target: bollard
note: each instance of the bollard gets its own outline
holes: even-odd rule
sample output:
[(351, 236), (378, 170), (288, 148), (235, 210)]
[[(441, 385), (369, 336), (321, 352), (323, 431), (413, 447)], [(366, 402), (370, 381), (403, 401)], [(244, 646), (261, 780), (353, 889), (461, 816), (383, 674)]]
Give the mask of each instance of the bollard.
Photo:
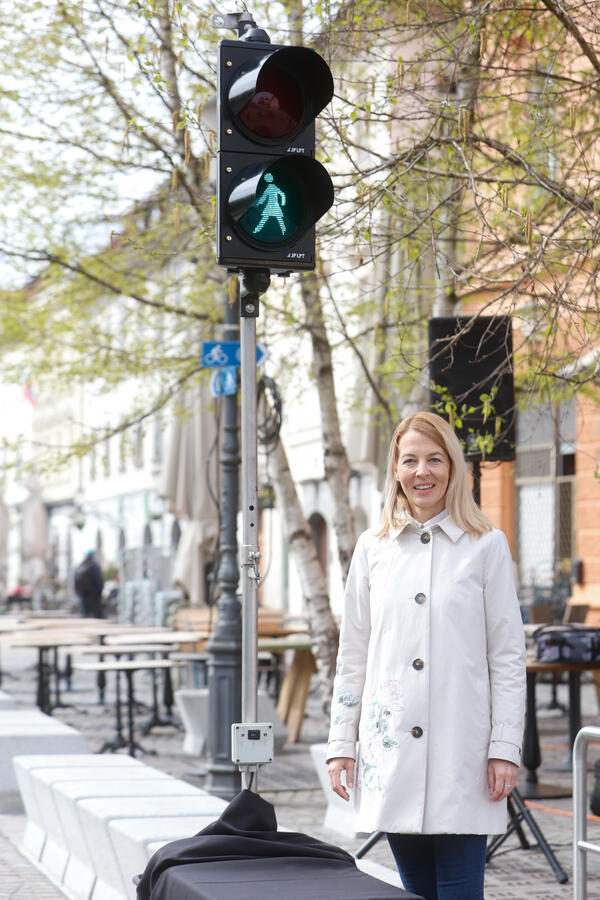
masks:
[(594, 776), (595, 782), (590, 801), (590, 806), (591, 812), (595, 815), (600, 816), (600, 759), (597, 759), (594, 765)]
[(573, 816), (574, 838), (573, 842), (574, 854), (574, 900), (587, 900), (587, 852), (600, 853), (600, 845), (587, 841), (586, 793), (586, 761), (589, 742), (593, 740), (600, 741), (600, 728), (590, 726), (586, 726), (579, 731), (574, 742), (573, 753)]

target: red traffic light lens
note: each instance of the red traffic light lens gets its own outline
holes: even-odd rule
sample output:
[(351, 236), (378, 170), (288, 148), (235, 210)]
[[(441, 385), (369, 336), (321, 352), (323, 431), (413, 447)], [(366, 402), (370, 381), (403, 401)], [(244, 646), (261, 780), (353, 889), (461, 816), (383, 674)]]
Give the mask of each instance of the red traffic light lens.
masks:
[(304, 101), (302, 89), (294, 77), (286, 70), (269, 66), (261, 71), (257, 80), (255, 92), (238, 114), (240, 120), (250, 132), (265, 139), (280, 139), (293, 133), (299, 126), (302, 120), (304, 111)]

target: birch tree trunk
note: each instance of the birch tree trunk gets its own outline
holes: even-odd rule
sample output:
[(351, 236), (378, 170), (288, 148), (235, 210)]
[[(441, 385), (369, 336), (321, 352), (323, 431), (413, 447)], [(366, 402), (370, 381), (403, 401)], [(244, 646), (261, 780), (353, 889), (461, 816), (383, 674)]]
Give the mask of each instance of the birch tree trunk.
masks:
[(315, 378), (318, 392), (322, 434), (325, 478), (330, 490), (333, 507), (333, 525), (336, 537), (339, 561), (343, 580), (345, 584), (356, 540), (349, 491), (351, 468), (342, 439), (334, 380), (331, 347), (325, 327), (318, 280), (305, 278), (302, 282), (302, 297), (306, 312), (307, 326), (311, 337)]
[(324, 709), (328, 712), (331, 700), (338, 644), (338, 629), (331, 611), (326, 580), (317, 555), (310, 528), (303, 511), (290, 470), (284, 447), (280, 439), (271, 456), (271, 462), (277, 505), (281, 518), (285, 537), (298, 572), (306, 608), (313, 653), (317, 668), (317, 676)]

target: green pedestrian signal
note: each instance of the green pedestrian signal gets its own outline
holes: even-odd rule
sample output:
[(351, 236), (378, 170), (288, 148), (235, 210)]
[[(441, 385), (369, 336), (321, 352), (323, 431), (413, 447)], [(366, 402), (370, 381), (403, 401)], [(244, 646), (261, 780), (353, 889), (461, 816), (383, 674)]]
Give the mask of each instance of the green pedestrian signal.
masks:
[(282, 274), (297, 270), (309, 270), (315, 267), (315, 224), (333, 204), (333, 187), (327, 170), (314, 159), (315, 145), (314, 119), (333, 96), (333, 81), (329, 67), (315, 51), (298, 47), (278, 47), (260, 41), (220, 41), (218, 67), (218, 129), (217, 261), (232, 272), (253, 266)]
[(251, 233), (255, 235), (262, 232), (261, 239), (267, 242), (277, 241), (277, 236), (271, 238), (272, 228), (266, 227), (273, 218), (278, 223), (282, 239), (289, 230), (286, 226), (284, 214), (284, 208), (286, 204), (286, 195), (274, 182), (274, 177), (272, 173), (267, 171), (258, 186), (264, 181), (265, 185), (263, 193), (258, 197), (250, 211), (243, 218), (247, 221), (241, 223), (244, 229), (251, 214), (258, 208), (263, 207), (260, 220)]

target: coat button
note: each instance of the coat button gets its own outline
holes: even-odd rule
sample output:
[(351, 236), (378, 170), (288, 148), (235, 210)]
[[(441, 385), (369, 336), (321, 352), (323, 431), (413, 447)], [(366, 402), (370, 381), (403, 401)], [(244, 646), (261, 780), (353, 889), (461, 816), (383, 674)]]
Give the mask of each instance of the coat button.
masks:
[(411, 733), (414, 738), (420, 738), (423, 734), (423, 730), (420, 726), (416, 726), (411, 729)]
[(420, 539), (423, 544), (427, 544), (429, 543), (431, 539), (431, 535), (426, 532), (421, 535)]
[(412, 665), (415, 670), (422, 670), (424, 667), (424, 662), (422, 659), (418, 658), (413, 661)]
[(420, 605), (424, 604), (426, 601), (426, 595), (423, 593), (418, 593), (414, 598), (415, 602)]

